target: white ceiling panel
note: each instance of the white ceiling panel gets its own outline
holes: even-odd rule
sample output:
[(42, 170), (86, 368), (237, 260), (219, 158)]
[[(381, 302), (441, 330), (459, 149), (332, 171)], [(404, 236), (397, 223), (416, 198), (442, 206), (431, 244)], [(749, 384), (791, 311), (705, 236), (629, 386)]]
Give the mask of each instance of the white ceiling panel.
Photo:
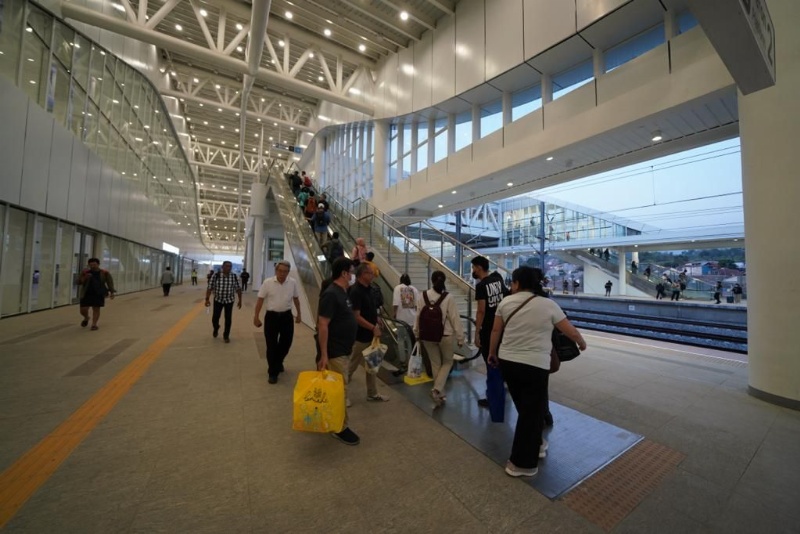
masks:
[(592, 57), (593, 53), (593, 49), (579, 35), (575, 35), (532, 59), (527, 62), (530, 66), (543, 73), (553, 74), (557, 73), (580, 62)]
[(541, 79), (541, 73), (526, 63), (522, 64), (487, 82), (501, 91), (514, 91), (524, 87), (529, 87), (539, 83)]
[(663, 22), (664, 10), (659, 0), (634, 0), (613, 12), (580, 32), (581, 36), (595, 48), (605, 50), (621, 42), (621, 36), (628, 36), (635, 35)]

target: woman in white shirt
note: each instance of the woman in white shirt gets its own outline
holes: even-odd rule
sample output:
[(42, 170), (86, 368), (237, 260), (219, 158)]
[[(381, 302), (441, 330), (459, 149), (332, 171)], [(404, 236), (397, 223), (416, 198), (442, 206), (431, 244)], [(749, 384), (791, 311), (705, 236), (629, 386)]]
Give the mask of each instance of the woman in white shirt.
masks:
[[(434, 382), (431, 396), (436, 404), (440, 407), (446, 400), (444, 389), (453, 364), (454, 340), (460, 348), (465, 343), (465, 336), (462, 322), (453, 296), (447, 293), (441, 303), (439, 304), (443, 321), (443, 335), (438, 342), (425, 340), (424, 335), (420, 337), (420, 320), (424, 321), (422, 309), (426, 307), (424, 295), (433, 306), (441, 296), (446, 293), (445, 281), (447, 276), (441, 271), (433, 271), (431, 278), (432, 288), (423, 292), (424, 297), (420, 299), (414, 330), (414, 334), (418, 338), (422, 337), (422, 343), (430, 360)], [(427, 326), (423, 325), (423, 330), (428, 330)]]
[(586, 344), (580, 333), (569, 321), (557, 303), (547, 297), (542, 288), (543, 273), (540, 269), (524, 266), (513, 271), (511, 286), (512, 294), (498, 303), (492, 332), (488, 362), (492, 365), (499, 365), (518, 413), (518, 418), (510, 458), (504, 471), (511, 476), (534, 476), (538, 471), (538, 458), (545, 458), (548, 445), (542, 438), (545, 412), (547, 408), (547, 390), (552, 346), (551, 337), (554, 326), (578, 344), (581, 351), (586, 350)]
[[(399, 358), (401, 362), (407, 362), (410, 353), (412, 349), (412, 340), (409, 332), (406, 328), (414, 328), (416, 320), (418, 305), (421, 298), (418, 289), (412, 285), (409, 275), (405, 273), (400, 277), (400, 283), (393, 289), (393, 317), (397, 320), (402, 321), (408, 325), (408, 327), (398, 326), (398, 334), (397, 335)], [(403, 333), (399, 331), (402, 327)]]

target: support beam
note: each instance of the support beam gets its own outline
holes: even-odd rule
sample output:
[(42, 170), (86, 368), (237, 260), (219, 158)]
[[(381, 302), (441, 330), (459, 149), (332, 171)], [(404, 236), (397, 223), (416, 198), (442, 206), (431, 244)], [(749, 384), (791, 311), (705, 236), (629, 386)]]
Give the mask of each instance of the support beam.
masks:
[[(72, 19), (145, 42), (210, 64), (225, 70), (247, 75), (247, 66), (243, 61), (223, 55), (217, 52), (150, 29), (139, 27), (117, 18), (101, 14), (91, 9), (68, 2), (61, 2), (63, 17)], [(256, 80), (282, 87), (316, 98), (328, 101), (371, 116), (375, 113), (374, 107), (317, 86), (291, 78), (262, 67), (257, 71)]]

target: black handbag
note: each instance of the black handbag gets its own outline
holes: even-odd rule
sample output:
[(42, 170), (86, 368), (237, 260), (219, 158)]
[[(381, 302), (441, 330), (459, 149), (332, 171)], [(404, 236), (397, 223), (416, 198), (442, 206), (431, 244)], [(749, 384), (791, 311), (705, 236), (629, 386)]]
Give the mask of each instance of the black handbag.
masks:
[(554, 327), (551, 337), (553, 348), (556, 352), (558, 359), (562, 362), (572, 360), (579, 356), (581, 351), (576, 343), (558, 329)]

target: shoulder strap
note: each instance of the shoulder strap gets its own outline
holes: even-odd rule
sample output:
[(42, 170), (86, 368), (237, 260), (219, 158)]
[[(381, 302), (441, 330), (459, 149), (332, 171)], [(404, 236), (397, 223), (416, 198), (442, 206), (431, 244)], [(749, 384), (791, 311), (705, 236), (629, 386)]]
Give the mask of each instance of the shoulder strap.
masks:
[(427, 291), (423, 291), (423, 298), (425, 302), (426, 306), (430, 306), (430, 301), (427, 294)]
[(532, 295), (527, 299), (510, 314), (508, 318), (507, 318), (504, 323), (506, 327), (508, 323), (513, 316), (529, 302), (536, 296)]
[(448, 294), (448, 292), (444, 291), (434, 305), (438, 307)]

